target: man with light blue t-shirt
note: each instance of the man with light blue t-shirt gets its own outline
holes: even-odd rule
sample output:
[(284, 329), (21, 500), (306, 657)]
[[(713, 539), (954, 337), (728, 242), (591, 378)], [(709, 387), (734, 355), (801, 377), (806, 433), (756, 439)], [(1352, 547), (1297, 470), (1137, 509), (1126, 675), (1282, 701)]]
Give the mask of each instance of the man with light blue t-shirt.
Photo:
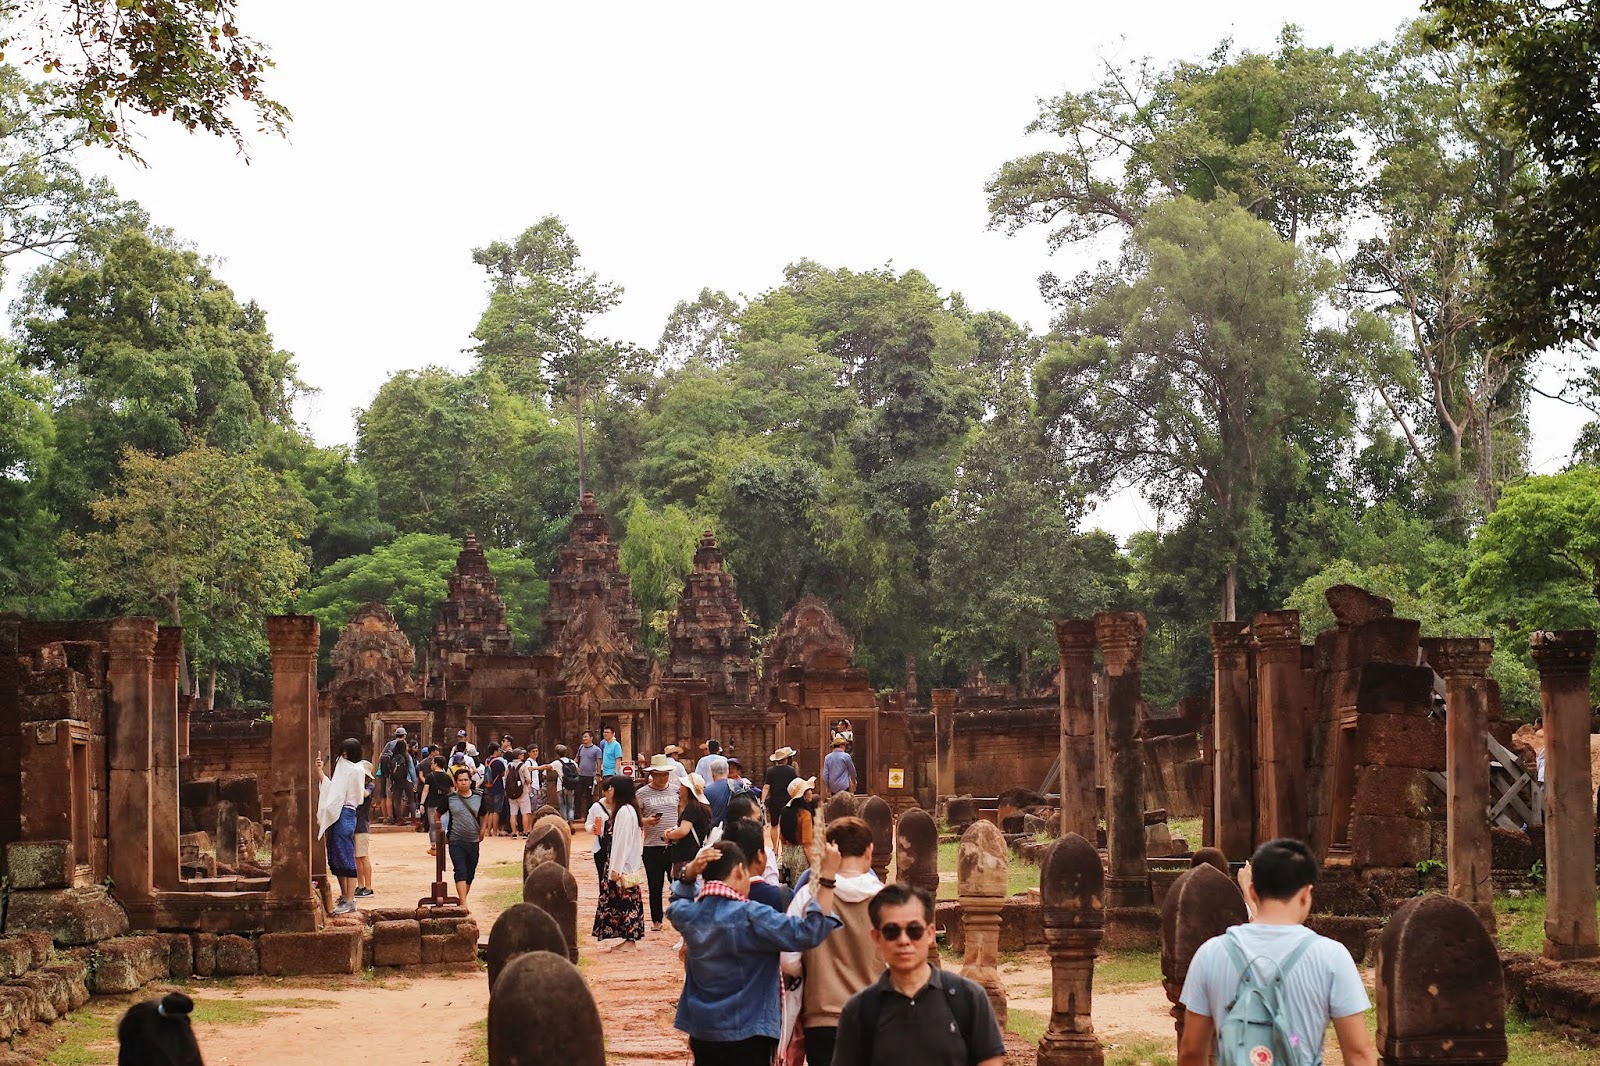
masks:
[(617, 773), (618, 764), (623, 754), (622, 747), (616, 737), (616, 732), (613, 727), (607, 726), (603, 728), (603, 740), (601, 746), (601, 778), (609, 778)]
[(1305, 927), (1318, 872), (1315, 858), (1303, 842), (1279, 838), (1261, 845), (1238, 878), (1253, 920), (1204, 943), (1193, 957), (1180, 1000), (1186, 1011), (1179, 1049), (1179, 1066), (1207, 1066), (1215, 1052), (1220, 1063), (1229, 1061), (1221, 1052), (1218, 1038), (1228, 1021), (1228, 1006), (1235, 1001), (1243, 971), (1237, 959), (1243, 957), (1257, 977), (1270, 982), (1285, 967), (1278, 1014), (1297, 1063), (1278, 1063), (1271, 1066), (1322, 1066), (1325, 1029), (1332, 1022), (1346, 1066), (1376, 1066), (1377, 1056), (1363, 1016), (1370, 1003), (1354, 961), (1344, 946)]

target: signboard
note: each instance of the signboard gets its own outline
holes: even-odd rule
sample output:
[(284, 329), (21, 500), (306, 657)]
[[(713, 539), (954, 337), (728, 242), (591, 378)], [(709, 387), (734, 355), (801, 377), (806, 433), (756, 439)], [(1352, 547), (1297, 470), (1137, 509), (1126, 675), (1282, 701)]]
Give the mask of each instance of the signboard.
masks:
[(905, 777), (905, 772), (903, 768), (890, 768), (888, 771), (888, 787), (892, 789), (899, 789), (905, 787), (904, 779)]
[(621, 761), (618, 765), (618, 773), (622, 776), (629, 778), (635, 777), (635, 763), (632, 761)]

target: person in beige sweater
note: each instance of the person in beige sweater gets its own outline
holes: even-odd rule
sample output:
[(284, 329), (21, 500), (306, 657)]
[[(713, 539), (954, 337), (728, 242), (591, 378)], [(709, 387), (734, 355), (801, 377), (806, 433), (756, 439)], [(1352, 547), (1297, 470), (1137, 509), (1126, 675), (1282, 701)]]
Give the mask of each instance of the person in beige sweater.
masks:
[[(807, 1066), (830, 1066), (841, 1009), (850, 998), (874, 982), (886, 967), (874, 944), (868, 904), (883, 886), (871, 869), (872, 831), (859, 817), (845, 817), (828, 823), (824, 840), (838, 848), (842, 858), (839, 872), (831, 885), (824, 881), (820, 884), (834, 889), (834, 914), (844, 923), (833, 931), (820, 945), (804, 952), (785, 952), (781, 957), (781, 969), (785, 976), (784, 1031), (780, 1039), (779, 1063), (799, 1062), (789, 1044), (803, 1030)], [(815, 890), (815, 881), (807, 881), (796, 893), (788, 914), (802, 914)]]

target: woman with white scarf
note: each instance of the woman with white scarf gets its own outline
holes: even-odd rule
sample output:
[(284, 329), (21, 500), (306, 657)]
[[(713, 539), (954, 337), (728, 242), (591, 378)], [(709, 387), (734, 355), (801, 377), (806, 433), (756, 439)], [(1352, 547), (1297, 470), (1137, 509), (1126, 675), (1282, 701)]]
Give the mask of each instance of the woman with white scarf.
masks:
[(358, 809), (365, 798), (365, 774), (361, 765), (362, 751), (359, 739), (350, 738), (342, 742), (332, 778), (323, 775), (323, 758), (318, 754), (316, 767), (320, 782), (318, 810), (319, 835), (326, 837), (328, 871), (340, 881), (340, 897), (333, 913), (339, 915), (354, 913), (358, 909), (353, 899), (357, 876), (354, 840)]
[(632, 948), (644, 937), (643, 900), (640, 888), (644, 878), (642, 831), (633, 780), (614, 775), (605, 784), (612, 812), (601, 839), (601, 850), (606, 858), (604, 875), (601, 879), (592, 932), (597, 941), (616, 940), (620, 943), (605, 945), (608, 951), (618, 947)]

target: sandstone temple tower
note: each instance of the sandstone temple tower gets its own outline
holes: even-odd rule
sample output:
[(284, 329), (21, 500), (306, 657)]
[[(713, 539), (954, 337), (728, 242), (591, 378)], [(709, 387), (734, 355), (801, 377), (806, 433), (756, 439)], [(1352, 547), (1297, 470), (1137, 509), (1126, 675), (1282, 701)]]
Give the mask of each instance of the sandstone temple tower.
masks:
[(705, 530), (694, 556), (693, 565), (669, 626), (669, 646), (668, 675), (675, 678), (705, 678), (709, 696), (713, 703), (754, 704), (758, 688), (749, 626), (736, 591), (733, 576), (724, 569), (723, 554), (712, 531)]

